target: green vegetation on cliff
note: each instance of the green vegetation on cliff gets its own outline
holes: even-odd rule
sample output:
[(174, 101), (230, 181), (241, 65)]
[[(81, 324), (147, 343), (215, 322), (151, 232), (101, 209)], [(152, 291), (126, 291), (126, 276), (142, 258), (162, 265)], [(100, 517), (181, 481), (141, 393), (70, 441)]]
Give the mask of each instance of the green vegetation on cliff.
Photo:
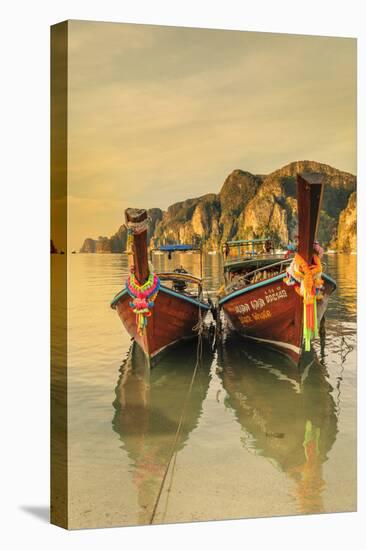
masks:
[(332, 243), (332, 247), (336, 248), (342, 252), (356, 252), (357, 244), (357, 201), (356, 192), (353, 192), (350, 196), (346, 207), (340, 214), (336, 235)]
[[(229, 239), (273, 237), (280, 243), (287, 243), (297, 232), (296, 174), (303, 172), (319, 172), (325, 174), (325, 185), (318, 237), (325, 247), (338, 241), (338, 246), (343, 250), (354, 249), (356, 236), (355, 205), (356, 176), (316, 161), (295, 161), (266, 176), (253, 174), (240, 170), (234, 170), (226, 179), (218, 194), (212, 193), (173, 204), (164, 212), (157, 208), (149, 210), (151, 221), (148, 237), (155, 245), (178, 242), (187, 243), (200, 241), (205, 249), (218, 249), (221, 244)], [(100, 237), (97, 241), (86, 239), (80, 252), (125, 251), (127, 239), (126, 227), (121, 226), (115, 235), (108, 239)]]

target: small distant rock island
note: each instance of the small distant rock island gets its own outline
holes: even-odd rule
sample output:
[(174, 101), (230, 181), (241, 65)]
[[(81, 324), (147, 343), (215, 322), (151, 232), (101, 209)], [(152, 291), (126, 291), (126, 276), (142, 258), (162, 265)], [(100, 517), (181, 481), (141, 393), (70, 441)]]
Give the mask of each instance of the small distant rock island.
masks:
[[(325, 185), (318, 234), (318, 238), (324, 247), (343, 252), (356, 252), (356, 176), (321, 163), (313, 161), (295, 161), (267, 175), (255, 175), (239, 169), (234, 170), (225, 180), (218, 194), (212, 193), (173, 204), (165, 211), (155, 208), (148, 210), (151, 221), (148, 233), (148, 240), (155, 246), (178, 242), (187, 243), (200, 241), (204, 250), (218, 250), (226, 240), (272, 237), (279, 243), (285, 244), (295, 237), (297, 222), (296, 177), (297, 172), (319, 172), (325, 174)], [(86, 238), (80, 250), (81, 253), (120, 253), (126, 251), (127, 239), (127, 229), (123, 224), (112, 237), (101, 236), (97, 239)]]

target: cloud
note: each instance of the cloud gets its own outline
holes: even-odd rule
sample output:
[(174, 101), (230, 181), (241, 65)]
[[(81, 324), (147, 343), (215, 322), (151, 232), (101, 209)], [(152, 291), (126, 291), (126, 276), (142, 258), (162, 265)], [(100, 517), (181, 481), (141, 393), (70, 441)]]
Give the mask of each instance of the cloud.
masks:
[[(107, 232), (104, 216), (93, 200), (103, 202), (110, 221), (117, 218), (123, 205), (166, 207), (174, 201), (211, 191), (218, 191), (228, 173), (238, 167), (258, 173), (267, 173), (292, 160), (311, 158), (351, 171), (355, 171), (355, 129), (356, 73), (355, 40), (349, 39), (283, 35), (101, 23), (71, 22), (69, 34), (69, 183), (71, 191), (79, 200), (72, 210), (84, 209), (84, 219), (91, 215), (95, 224), (95, 232)], [(93, 203), (98, 213), (93, 215)]]

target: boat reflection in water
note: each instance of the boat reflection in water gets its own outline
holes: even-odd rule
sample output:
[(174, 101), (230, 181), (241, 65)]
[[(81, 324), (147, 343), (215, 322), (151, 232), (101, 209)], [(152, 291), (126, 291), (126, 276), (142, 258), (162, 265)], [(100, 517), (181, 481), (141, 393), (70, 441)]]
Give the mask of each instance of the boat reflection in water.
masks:
[[(169, 461), (183, 410), (184, 412), (176, 448), (178, 452), (183, 448), (191, 433), (196, 427), (202, 412), (202, 405), (207, 393), (210, 379), (209, 371), (212, 360), (212, 354), (208, 346), (204, 346), (202, 358), (198, 365), (191, 391), (189, 390), (197, 359), (197, 342), (187, 342), (170, 351), (154, 369), (150, 369), (139, 346), (133, 344), (125, 361), (121, 367), (119, 379), (116, 388), (116, 398), (114, 402), (115, 414), (112, 422), (113, 428), (118, 434), (130, 459), (132, 479), (137, 491), (139, 510), (138, 525), (150, 523), (155, 504), (166, 468)], [(166, 498), (163, 494), (161, 506), (167, 506)], [(169, 485), (169, 475), (165, 487)]]
[(244, 348), (237, 339), (232, 339), (221, 346), (218, 352), (218, 371), (227, 394), (225, 406), (233, 410), (244, 434), (242, 439), (244, 447), (268, 459), (296, 483), (294, 494), (299, 514), (324, 512), (322, 494), (325, 483), (322, 470), (324, 462), (335, 441), (337, 432), (337, 420), (335, 403), (331, 393), (333, 388), (328, 382), (326, 368), (318, 359), (314, 351), (305, 354), (299, 367), (269, 351), (253, 345)]

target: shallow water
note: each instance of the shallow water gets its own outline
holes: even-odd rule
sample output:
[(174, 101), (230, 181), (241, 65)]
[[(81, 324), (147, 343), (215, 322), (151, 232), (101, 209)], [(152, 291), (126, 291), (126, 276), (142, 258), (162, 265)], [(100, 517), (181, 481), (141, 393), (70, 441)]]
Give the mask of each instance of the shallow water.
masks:
[[(282, 515), (356, 510), (356, 255), (330, 255), (326, 257), (327, 271), (337, 282), (338, 288), (331, 298), (327, 315), (325, 343), (316, 343), (300, 372), (275, 353), (248, 345), (241, 339), (230, 338), (214, 351), (206, 344), (190, 394), (189, 389), (196, 362), (197, 349), (194, 342), (171, 351), (151, 372), (145, 368), (138, 348), (131, 349), (131, 342), (116, 313), (109, 306), (111, 299), (122, 287), (129, 267), (126, 255), (77, 254), (69, 256), (68, 406), (69, 452), (69, 504), (70, 528), (94, 527)], [(205, 255), (204, 260), (205, 291), (214, 295), (221, 283), (221, 260), (219, 255)], [(185, 254), (174, 260), (199, 275), (198, 256)], [(153, 261), (158, 271), (169, 260), (157, 255)], [(174, 442), (177, 450), (167, 469)], [(179, 439), (175, 441), (179, 424)]]

